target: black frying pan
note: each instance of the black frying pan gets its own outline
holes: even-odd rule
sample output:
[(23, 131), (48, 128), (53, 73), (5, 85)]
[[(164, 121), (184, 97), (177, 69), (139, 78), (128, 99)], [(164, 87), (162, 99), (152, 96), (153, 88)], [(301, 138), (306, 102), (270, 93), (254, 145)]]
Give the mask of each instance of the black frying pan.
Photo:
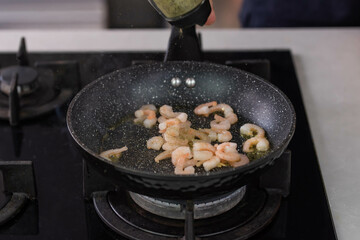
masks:
[[(178, 199), (190, 199), (217, 194), (232, 190), (245, 184), (251, 177), (256, 176), (282, 154), (289, 142), (295, 130), (295, 114), (293, 106), (287, 97), (276, 87), (268, 82), (254, 75), (226, 66), (197, 62), (167, 62), (163, 63), (146, 64), (116, 71), (104, 76), (88, 85), (78, 93), (69, 106), (67, 117), (68, 127), (73, 138), (83, 151), (86, 160), (102, 174), (132, 191), (151, 196)], [(240, 150), (243, 140), (240, 136), (239, 129), (242, 124), (249, 122), (256, 124), (264, 128), (271, 145), (271, 150), (263, 157), (241, 167), (236, 168), (228, 167), (218, 168), (208, 173), (199, 168), (195, 175), (175, 175), (170, 159), (155, 163), (153, 158), (161, 152), (146, 149), (146, 140), (156, 135), (160, 135), (156, 127), (150, 130), (138, 125), (133, 124), (133, 113), (144, 104), (154, 104), (158, 107), (165, 104), (172, 105), (175, 111), (183, 111), (189, 113), (190, 120), (194, 123), (193, 127), (210, 127), (209, 123), (213, 116), (206, 118), (191, 114), (196, 106), (209, 101), (215, 101), (229, 104), (239, 117), (239, 122), (232, 126), (233, 141), (237, 143)], [(109, 149), (123, 147), (125, 144), (130, 149), (125, 152), (118, 163), (113, 163), (98, 156), (100, 152)], [(196, 83), (195, 87), (190, 88), (183, 84), (178, 87), (173, 87), (170, 80), (175, 77), (185, 80), (190, 77), (195, 79)]]

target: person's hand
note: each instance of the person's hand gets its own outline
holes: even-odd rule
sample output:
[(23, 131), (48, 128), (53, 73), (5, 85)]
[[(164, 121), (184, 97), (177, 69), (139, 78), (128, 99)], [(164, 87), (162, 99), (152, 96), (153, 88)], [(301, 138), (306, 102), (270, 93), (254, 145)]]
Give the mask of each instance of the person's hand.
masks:
[(213, 0), (210, 0), (210, 2), (212, 10), (205, 24), (206, 25), (210, 25), (214, 23), (216, 19), (215, 10), (214, 12), (213, 4)]

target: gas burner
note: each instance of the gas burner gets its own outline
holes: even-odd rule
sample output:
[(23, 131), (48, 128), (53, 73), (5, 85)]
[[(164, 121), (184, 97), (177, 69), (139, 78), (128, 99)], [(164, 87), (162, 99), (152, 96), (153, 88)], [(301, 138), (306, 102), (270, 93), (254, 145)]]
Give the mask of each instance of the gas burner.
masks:
[(24, 38), (22, 38), (17, 56), (18, 66), (10, 66), (0, 70), (0, 119), (8, 119), (11, 125), (18, 125), (20, 120), (32, 118), (36, 117), (51, 111), (56, 108), (61, 106), (77, 92), (80, 86), (80, 76), (78, 62), (74, 61), (35, 62), (35, 67), (30, 67)]
[[(204, 199), (194, 202), (194, 219), (202, 219), (216, 216), (221, 214), (231, 209), (235, 206), (241, 201), (245, 194), (246, 190), (246, 186), (245, 186), (231, 193), (219, 196), (209, 199)], [(182, 210), (185, 203), (163, 199), (157, 199), (142, 195), (130, 192), (130, 196), (135, 203), (144, 209), (153, 214), (158, 215), (164, 217), (175, 219), (185, 219), (185, 214)]]
[(32, 93), (36, 90), (38, 89), (39, 85), (38, 78), (38, 74), (36, 70), (34, 68), (21, 66), (13, 66), (2, 69), (0, 73), (0, 88), (1, 92), (7, 94), (5, 95), (10, 95), (10, 87), (12, 78), (16, 73), (18, 76), (17, 89), (19, 96), (27, 95)]
[[(259, 188), (249, 187), (243, 199), (230, 210), (217, 216), (201, 219), (194, 220), (194, 233), (197, 239), (233, 239), (242, 240), (247, 239), (254, 235), (266, 227), (272, 220), (275, 216), (280, 206), (282, 196), (275, 191), (257, 189)], [(178, 239), (187, 234), (184, 231), (184, 220), (174, 219), (162, 217), (149, 212), (138, 206), (126, 192), (105, 192), (94, 192), (94, 203), (96, 211), (105, 224), (117, 233), (130, 239)]]

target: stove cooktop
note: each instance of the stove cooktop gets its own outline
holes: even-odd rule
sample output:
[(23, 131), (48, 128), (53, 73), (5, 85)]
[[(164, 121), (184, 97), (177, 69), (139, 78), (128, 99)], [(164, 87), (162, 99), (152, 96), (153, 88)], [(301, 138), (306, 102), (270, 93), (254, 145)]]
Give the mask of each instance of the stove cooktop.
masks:
[[(7, 120), (0, 120), (0, 169), (4, 172), (4, 168), (1, 164), (29, 161), (33, 172), (36, 191), (32, 199), (26, 202), (24, 208), (10, 221), (0, 226), (0, 239), (124, 239), (106, 226), (96, 213), (93, 203), (84, 199), (83, 190), (83, 162), (67, 130), (65, 118), (68, 103), (40, 117), (21, 121), (19, 126), (11, 127)], [(279, 210), (273, 221), (262, 231), (250, 239), (336, 239), (336, 236), (322, 179), (293, 63), (291, 53), (286, 50), (273, 51), (210, 52), (204, 52), (206, 61), (223, 64), (227, 62), (231, 65), (238, 60), (253, 60), (264, 59), (270, 62), (271, 70), (269, 74), (271, 82), (279, 87), (291, 99), (297, 114), (297, 126), (295, 134), (289, 146), (292, 153), (290, 194), (283, 199)], [(158, 52), (145, 53), (123, 52), (103, 53), (92, 52), (88, 53), (36, 53), (30, 54), (30, 63), (37, 61), (77, 61), (80, 67), (81, 87), (99, 77), (115, 70), (146, 61), (159, 61), (163, 59), (164, 53)], [(0, 54), (0, 68), (16, 64), (14, 53)]]

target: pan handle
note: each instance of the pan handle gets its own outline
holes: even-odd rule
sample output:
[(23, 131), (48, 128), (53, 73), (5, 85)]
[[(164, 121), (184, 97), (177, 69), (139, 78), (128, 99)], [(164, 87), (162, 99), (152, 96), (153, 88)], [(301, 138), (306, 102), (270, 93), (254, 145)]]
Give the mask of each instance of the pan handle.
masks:
[(165, 55), (164, 62), (173, 61), (203, 61), (203, 54), (201, 46), (201, 38), (200, 34), (197, 34), (195, 25), (187, 28), (178, 28), (172, 25), (172, 28), (167, 50)]

